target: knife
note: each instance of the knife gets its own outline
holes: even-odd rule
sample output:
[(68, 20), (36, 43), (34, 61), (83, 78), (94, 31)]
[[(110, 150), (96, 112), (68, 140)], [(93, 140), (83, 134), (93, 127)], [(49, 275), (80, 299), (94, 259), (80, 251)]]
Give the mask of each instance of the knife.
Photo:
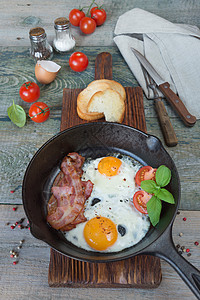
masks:
[(189, 126), (193, 126), (196, 122), (196, 117), (190, 114), (184, 104), (181, 100), (170, 88), (170, 84), (167, 82), (165, 82), (145, 57), (139, 52), (135, 49), (131, 47), (132, 52), (133, 52), (141, 64), (156, 83), (157, 86), (169, 102), (179, 115), (185, 124), (185, 125)]

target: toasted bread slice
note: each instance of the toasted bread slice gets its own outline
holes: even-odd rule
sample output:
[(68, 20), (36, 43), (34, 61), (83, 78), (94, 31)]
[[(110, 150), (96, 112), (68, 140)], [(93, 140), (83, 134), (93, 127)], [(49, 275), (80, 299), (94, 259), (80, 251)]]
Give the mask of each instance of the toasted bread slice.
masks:
[(126, 97), (126, 93), (124, 87), (119, 83), (113, 80), (103, 79), (99, 79), (101, 80), (95, 80), (91, 82), (88, 86), (89, 87), (91, 87), (98, 83), (100, 84), (101, 83), (103, 84), (104, 83), (108, 84), (110, 88), (118, 92), (121, 96), (124, 101), (125, 101)]
[(99, 119), (104, 117), (103, 113), (93, 112), (88, 112), (88, 104), (92, 96), (98, 91), (102, 91), (109, 88), (109, 84), (100, 82), (96, 81), (98, 82), (93, 83), (89, 88), (89, 86), (86, 88), (80, 93), (79, 94), (77, 98), (77, 112), (80, 118), (91, 121), (94, 120)]
[(117, 122), (121, 123), (123, 121), (125, 109), (125, 101), (124, 101), (119, 93), (112, 89), (105, 89), (107, 90), (97, 92), (92, 96), (88, 104), (88, 111), (92, 113), (93, 112), (103, 113), (105, 117), (106, 121), (113, 122)]
[(80, 118), (84, 120), (91, 121), (92, 121), (103, 118), (104, 117), (103, 113), (96, 113), (98, 112), (94, 113), (82, 113), (79, 109), (77, 105), (77, 113)]

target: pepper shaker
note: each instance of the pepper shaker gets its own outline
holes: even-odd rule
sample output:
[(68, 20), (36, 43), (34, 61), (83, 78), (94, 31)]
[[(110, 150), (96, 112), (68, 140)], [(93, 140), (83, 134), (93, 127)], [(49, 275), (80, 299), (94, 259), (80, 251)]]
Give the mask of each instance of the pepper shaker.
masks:
[(31, 45), (30, 53), (34, 60), (48, 60), (52, 59), (53, 55), (53, 50), (50, 44), (48, 43), (46, 34), (44, 29), (40, 27), (36, 27), (31, 29), (30, 28), (29, 34)]
[(67, 52), (71, 50), (75, 47), (75, 39), (72, 35), (71, 32), (70, 23), (68, 19), (64, 17), (59, 17), (61, 18), (57, 18), (54, 22), (55, 33), (56, 35), (53, 41), (53, 46), (56, 51), (61, 53), (63, 52)]

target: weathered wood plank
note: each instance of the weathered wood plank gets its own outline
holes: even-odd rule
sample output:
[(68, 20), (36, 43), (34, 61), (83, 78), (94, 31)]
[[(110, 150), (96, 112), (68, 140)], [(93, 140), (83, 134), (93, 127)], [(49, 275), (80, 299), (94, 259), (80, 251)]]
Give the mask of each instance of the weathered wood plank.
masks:
[[(77, 0), (75, 5), (72, 0), (60, 0), (56, 1), (56, 5), (51, 1), (44, 0), (44, 1), (35, 0), (34, 3), (28, 3), (24, 0), (16, 1), (12, 0), (8, 3), (6, 0), (2, 0), (1, 3), (0, 17), (1, 21), (0, 28), (0, 45), (17, 46), (30, 46), (29, 35), (28, 35), (30, 28), (40, 26), (45, 28), (49, 40), (51, 43), (55, 34), (54, 31), (53, 23), (56, 18), (62, 16), (68, 17), (69, 13), (71, 9), (90, 5), (91, 1), (89, 0)], [(76, 39), (78, 46), (82, 45), (83, 46), (103, 46), (101, 45), (109, 46), (113, 45), (113, 34), (116, 22), (119, 16), (130, 9), (137, 7), (154, 13), (172, 22), (190, 24), (200, 26), (200, 22), (199, 18), (200, 12), (200, 4), (199, 0), (173, 0), (169, 1), (165, 0), (160, 1), (154, 0), (150, 1), (146, 0), (126, 0), (124, 1), (114, 0), (97, 2), (100, 4), (104, 3), (104, 7), (107, 13), (107, 19), (103, 26), (99, 27), (92, 35), (85, 36), (84, 34), (81, 34), (79, 28), (72, 27), (72, 32)]]
[[(70, 69), (68, 61), (69, 61), (70, 53), (66, 54), (55, 54), (53, 61), (57, 63), (62, 67), (55, 80), (55, 81), (48, 85), (39, 84), (41, 91), (40, 100), (46, 102), (52, 109), (51, 114), (56, 117), (60, 117), (60, 111), (62, 103), (63, 88), (84, 88), (95, 78), (95, 60), (98, 53), (105, 52), (110, 52), (112, 56), (113, 72), (113, 79), (125, 86), (131, 86), (136, 87), (138, 84), (135, 78), (117, 48), (118, 47), (79, 47), (76, 51), (83, 51), (88, 56), (89, 62), (88, 68), (83, 73), (75, 72)], [(13, 98), (17, 104), (21, 105), (28, 111), (30, 104), (26, 103), (20, 99), (19, 93), (19, 89), (24, 82), (29, 81), (36, 81), (34, 67), (35, 69), (35, 63), (29, 56), (29, 51), (27, 47), (0, 47), (0, 58), (1, 64), (0, 73), (1, 95), (0, 118), (7, 119), (7, 107), (12, 104)], [(156, 117), (156, 113), (154, 109), (154, 102), (151, 100), (147, 100), (145, 96), (144, 99), (145, 113), (146, 117)], [(177, 118), (177, 115), (168, 103), (164, 101), (169, 116), (173, 118)]]
[[(41, 89), (41, 95), (40, 100), (46, 102), (50, 107), (51, 112), (50, 117), (45, 123), (37, 124), (28, 119), (25, 127), (19, 128), (12, 124), (7, 116), (7, 107), (11, 105), (13, 98), (17, 104), (22, 105), (28, 114), (29, 104), (21, 101), (18, 93), (21, 85), (26, 81), (31, 80), (35, 80), (34, 73), (34, 62), (29, 58), (27, 47), (14, 49), (13, 47), (6, 48), (1, 47), (0, 58), (2, 67), (0, 69), (1, 98), (0, 115), (0, 129), (1, 133), (0, 138), (0, 178), (1, 182), (0, 191), (0, 203), (21, 203), (21, 192), (20, 188), (15, 194), (10, 194), (10, 190), (22, 184), (23, 176), (26, 168), (30, 160), (39, 147), (55, 134), (59, 132), (61, 115), (63, 88), (83, 88), (94, 79), (95, 69), (95, 59), (97, 54), (104, 51), (108, 51), (112, 54), (113, 72), (113, 78), (125, 86), (138, 86), (137, 82), (119, 53), (116, 47), (86, 47), (78, 49), (83, 51), (88, 55), (90, 63), (88, 69), (84, 72), (80, 74), (70, 70), (68, 63), (69, 54), (65, 55), (55, 55), (55, 61), (60, 64), (62, 68), (56, 79), (52, 84), (45, 86), (40, 85)], [(190, 210), (195, 209), (200, 209), (200, 202), (195, 200), (199, 198), (200, 192), (200, 175), (199, 171), (200, 165), (200, 121), (198, 120), (194, 127), (190, 128), (184, 126), (183, 122), (177, 117), (169, 105), (166, 105), (167, 110), (178, 137), (179, 143), (175, 148), (166, 148), (174, 160), (179, 172), (181, 182), (182, 190), (181, 208)], [(144, 104), (147, 127), (147, 132), (157, 136), (164, 142), (157, 118), (155, 114), (153, 101), (148, 101), (144, 96)]]
[[(49, 247), (45, 243), (34, 238), (30, 233), (28, 229), (22, 229), (17, 228), (13, 230), (8, 226), (4, 225), (9, 221), (11, 224), (24, 216), (23, 206), (19, 205), (17, 210), (14, 212), (11, 205), (0, 205), (0, 267), (1, 271), (0, 278), (0, 291), (1, 299), (6, 300), (41, 299), (66, 299), (66, 294), (68, 299), (99, 299), (100, 295), (104, 300), (139, 299), (160, 299), (164, 300), (179, 299), (196, 299), (189, 289), (176, 273), (166, 262), (162, 261), (162, 281), (160, 286), (156, 289), (151, 290), (133, 289), (109, 289), (104, 288), (98, 289), (49, 288), (48, 285)], [(200, 212), (194, 211), (188, 212), (183, 211), (177, 216), (173, 228), (173, 237), (175, 244), (179, 243), (182, 246), (190, 248), (191, 254), (189, 258), (185, 252), (184, 257), (198, 268), (200, 268), (200, 246), (195, 246), (194, 243), (196, 240), (200, 242), (200, 234), (199, 230), (200, 224)], [(19, 262), (16, 266), (12, 265), (12, 260), (8, 251), (18, 246), (20, 239), (26, 239), (20, 252)], [(188, 218), (185, 222), (181, 219), (184, 217)], [(178, 236), (180, 232), (184, 233), (182, 237)]]

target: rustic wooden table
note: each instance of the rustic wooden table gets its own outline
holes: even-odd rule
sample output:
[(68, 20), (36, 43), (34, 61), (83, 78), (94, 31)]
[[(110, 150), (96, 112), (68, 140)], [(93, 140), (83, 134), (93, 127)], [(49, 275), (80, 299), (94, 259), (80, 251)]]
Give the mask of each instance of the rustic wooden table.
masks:
[[(91, 35), (87, 36), (81, 34), (78, 28), (71, 28), (78, 44), (76, 50), (82, 51), (89, 57), (89, 65), (86, 71), (82, 73), (76, 73), (70, 70), (68, 63), (70, 54), (55, 54), (53, 60), (62, 66), (61, 70), (53, 84), (41, 86), (41, 95), (40, 99), (48, 104), (51, 110), (50, 118), (44, 123), (37, 124), (28, 119), (26, 125), (22, 128), (16, 127), (9, 119), (7, 115), (7, 107), (11, 105), (13, 100), (18, 104), (23, 106), (27, 113), (29, 105), (20, 100), (18, 90), (24, 82), (31, 80), (35, 81), (34, 68), (34, 63), (29, 56), (29, 29), (36, 26), (44, 27), (47, 33), (48, 39), (51, 43), (54, 35), (53, 22), (55, 18), (62, 16), (68, 16), (70, 10), (75, 7), (88, 5), (90, 0), (76, 1), (76, 5), (70, 0), (58, 0), (55, 5), (53, 1), (10, 1), (2, 0), (0, 14), (0, 97), (1, 101), (0, 112), (0, 177), (1, 181), (0, 190), (0, 267), (1, 271), (0, 280), (0, 299), (6, 300), (19, 299), (97, 299), (101, 298), (109, 299), (195, 299), (190, 290), (171, 267), (166, 262), (162, 261), (162, 272), (163, 276), (161, 284), (157, 289), (150, 290), (134, 289), (88, 289), (52, 288), (48, 287), (48, 270), (50, 249), (46, 244), (34, 238), (26, 228), (22, 230), (17, 227), (13, 230), (9, 227), (16, 221), (25, 217), (22, 204), (21, 187), (25, 170), (30, 160), (38, 148), (51, 137), (59, 132), (60, 124), (63, 88), (83, 88), (94, 79), (94, 62), (97, 54), (104, 51), (110, 52), (113, 57), (113, 78), (125, 86), (139, 86), (113, 42), (113, 32), (118, 17), (124, 12), (135, 7), (147, 10), (173, 22), (190, 24), (200, 26), (200, 0), (190, 0), (186, 1), (174, 0), (170, 1), (164, 0), (159, 1), (136, 0), (126, 1), (115, 0), (105, 1), (105, 8), (108, 14), (106, 23)], [(177, 217), (173, 229), (173, 237), (175, 243), (190, 249), (191, 257), (184, 253), (184, 257), (198, 268), (200, 268), (200, 246), (195, 246), (193, 242), (200, 241), (200, 171), (200, 121), (198, 120), (195, 126), (191, 128), (186, 127), (165, 101), (167, 110), (180, 143), (174, 148), (165, 147), (174, 160), (179, 172), (182, 190), (180, 213)], [(148, 133), (158, 136), (163, 141), (162, 135), (154, 109), (153, 102), (144, 98), (145, 113)], [(9, 251), (17, 247), (21, 239), (25, 239), (20, 252), (18, 265), (13, 265)], [(13, 207), (17, 207), (17, 211), (13, 211)], [(184, 223), (183, 217), (188, 218)], [(16, 189), (14, 193), (9, 192)], [(180, 237), (180, 232), (184, 234)], [(9, 221), (10, 225), (6, 225)]]

